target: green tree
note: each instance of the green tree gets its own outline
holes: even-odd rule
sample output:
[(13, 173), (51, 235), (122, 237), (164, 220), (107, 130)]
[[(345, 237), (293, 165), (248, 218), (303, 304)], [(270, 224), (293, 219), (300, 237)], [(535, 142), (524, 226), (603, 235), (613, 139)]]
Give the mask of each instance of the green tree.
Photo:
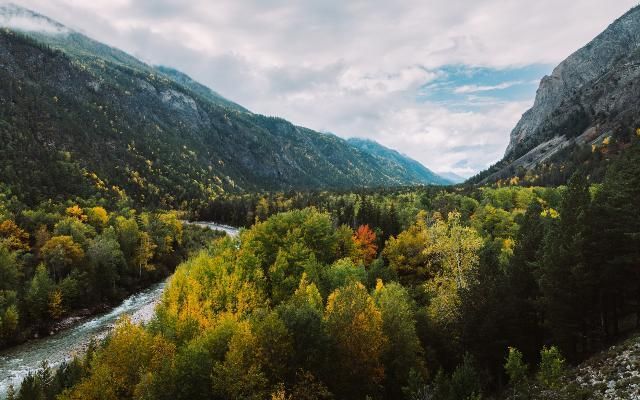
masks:
[(136, 265), (136, 254), (142, 234), (135, 218), (128, 218), (121, 216), (117, 216), (115, 222), (115, 227), (119, 244), (127, 262), (131, 266)]
[(398, 398), (402, 396), (402, 388), (408, 385), (411, 371), (425, 374), (425, 368), (423, 361), (423, 350), (417, 335), (414, 306), (407, 290), (397, 283), (384, 284), (379, 281), (374, 293), (375, 302), (381, 313), (383, 334), (388, 339), (388, 344), (383, 351), (382, 358), (385, 369), (385, 382), (386, 394), (388, 398)]
[(258, 347), (257, 352), (255, 356), (262, 360), (262, 365), (266, 378), (271, 382), (277, 382), (287, 379), (291, 381), (295, 375), (295, 370), (291, 368), (293, 356), (293, 338), (284, 322), (276, 311), (269, 311), (266, 315), (254, 316), (252, 321), (252, 329), (255, 333)]
[(525, 399), (529, 397), (528, 378), (528, 367), (523, 360), (523, 354), (517, 349), (509, 346), (508, 354), (505, 361), (504, 368), (509, 379), (509, 383), (512, 391), (511, 396), (512, 399)]
[(125, 270), (126, 263), (115, 233), (113, 229), (109, 228), (91, 242), (87, 251), (87, 254), (92, 266), (93, 286), (99, 298), (104, 297), (113, 297), (116, 293), (116, 286), (121, 272)]
[(75, 242), (71, 236), (54, 236), (44, 244), (40, 251), (40, 255), (47, 265), (51, 270), (54, 280), (58, 281), (64, 278), (70, 271), (72, 267), (78, 265), (83, 259), (85, 255), (83, 250), (79, 244)]
[(176, 357), (175, 372), (176, 391), (174, 395), (174, 399), (187, 400), (209, 399), (213, 397), (213, 389), (212, 372), (214, 363), (223, 361), (228, 349), (230, 340), (238, 329), (239, 324), (236, 318), (230, 315), (222, 315), (214, 326), (203, 331), (202, 334), (180, 347)]
[(50, 277), (46, 267), (41, 263), (37, 268), (34, 276), (28, 286), (25, 297), (27, 308), (31, 321), (36, 322), (41, 324), (48, 320), (49, 297), (54, 287), (54, 283)]
[(362, 264), (358, 266), (349, 258), (346, 258), (335, 261), (326, 271), (326, 279), (329, 293), (336, 289), (354, 283), (365, 283), (367, 272)]
[(11, 338), (17, 330), (19, 322), (18, 297), (16, 291), (8, 290), (0, 290), (0, 343), (7, 339)]
[[(637, 261), (640, 257), (640, 208), (638, 204), (640, 197), (640, 144), (636, 144), (630, 148), (607, 170), (601, 189), (596, 192), (587, 220), (587, 229), (584, 252), (586, 261), (591, 269), (597, 273), (597, 293), (600, 329), (606, 337), (616, 336), (620, 333), (619, 323), (624, 317), (620, 312), (631, 298), (638, 305), (640, 301), (640, 276), (637, 266)], [(640, 326), (640, 309), (636, 308), (636, 326)]]
[(182, 224), (175, 213), (149, 213), (142, 214), (141, 218), (147, 231), (154, 243), (157, 249), (157, 253), (162, 256), (170, 256), (176, 246), (180, 245), (182, 241)]
[(334, 372), (330, 386), (333, 392), (345, 398), (361, 398), (368, 394), (375, 394), (379, 384), (384, 380), (384, 368), (381, 357), (387, 342), (383, 332), (382, 316), (380, 311), (366, 289), (362, 284), (356, 283), (335, 291), (329, 296), (324, 317), (328, 331), (333, 343), (335, 363), (332, 368)]
[(323, 375), (328, 368), (327, 364), (329, 349), (329, 340), (323, 319), (323, 301), (320, 293), (315, 284), (308, 282), (304, 273), (299, 285), (292, 297), (277, 307), (277, 311), (291, 336), (293, 348), (293, 358), (291, 362), (291, 369), (295, 371), (302, 370), (308, 371), (317, 376)]
[(432, 242), (423, 252), (435, 260), (436, 275), (425, 284), (425, 288), (430, 297), (430, 302), (428, 306), (428, 313), (441, 332), (447, 332), (455, 340), (459, 340), (462, 334), (460, 330), (461, 314), (461, 294), (477, 281), (479, 259), (478, 252), (482, 245), (482, 240), (476, 231), (471, 228), (463, 226), (460, 221), (460, 214), (450, 213), (446, 222), (439, 218), (429, 230), (429, 235), (433, 237)]
[(556, 346), (548, 347), (544, 346), (540, 353), (540, 360), (539, 371), (537, 377), (538, 381), (544, 388), (556, 390), (562, 387), (563, 383), (563, 379), (565, 372), (565, 361), (559, 350)]
[(19, 265), (16, 253), (11, 251), (7, 246), (0, 242), (0, 291), (5, 290), (15, 290), (18, 284), (20, 277)]
[(586, 339), (594, 321), (594, 306), (593, 301), (597, 274), (590, 268), (584, 258), (586, 220), (591, 201), (588, 182), (582, 173), (576, 173), (570, 180), (560, 208), (560, 218), (553, 222), (545, 239), (544, 252), (541, 271), (540, 284), (546, 324), (551, 331), (554, 341), (574, 359), (580, 351), (586, 351)]
[(88, 241), (96, 235), (95, 229), (91, 226), (74, 217), (66, 217), (55, 224), (54, 231), (54, 236), (71, 236), (74, 242), (79, 244), (83, 249), (87, 247)]
[(534, 359), (542, 345), (541, 341), (543, 325), (542, 313), (540, 309), (541, 294), (538, 280), (540, 276), (541, 260), (543, 256), (543, 248), (546, 224), (542, 216), (543, 209), (539, 201), (532, 201), (522, 219), (520, 228), (516, 237), (516, 243), (513, 256), (506, 274), (508, 303), (511, 307), (511, 322), (509, 326), (513, 333), (510, 336), (512, 343), (522, 350), (527, 359)]
[(480, 400), (482, 397), (482, 382), (483, 380), (479, 373), (474, 360), (470, 355), (466, 354), (463, 359), (462, 363), (456, 367), (451, 376), (450, 383), (450, 392), (449, 399)]
[(215, 397), (222, 398), (262, 399), (266, 397), (268, 382), (263, 370), (260, 357), (255, 357), (259, 350), (259, 344), (257, 336), (252, 332), (248, 323), (242, 321), (231, 339), (223, 361), (215, 362), (212, 371), (213, 392)]

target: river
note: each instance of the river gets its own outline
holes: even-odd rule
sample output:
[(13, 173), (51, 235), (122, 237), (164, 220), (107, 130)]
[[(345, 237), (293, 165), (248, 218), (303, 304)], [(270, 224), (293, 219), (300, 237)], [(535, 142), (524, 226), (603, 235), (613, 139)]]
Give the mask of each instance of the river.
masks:
[[(62, 362), (70, 360), (75, 354), (82, 353), (92, 338), (104, 338), (110, 331), (118, 319), (124, 315), (130, 315), (133, 321), (137, 323), (147, 323), (153, 316), (155, 307), (160, 299), (167, 280), (154, 285), (125, 299), (121, 304), (105, 314), (95, 316), (75, 326), (57, 333), (51, 336), (30, 340), (22, 344), (0, 352), (0, 399), (4, 398), (8, 389), (12, 383), (17, 390), (21, 381), (29, 372), (37, 370), (43, 360), (47, 360), (50, 366), (59, 366)], [(215, 230), (223, 231), (232, 236), (236, 236), (239, 229), (209, 222), (192, 222), (195, 224)]]

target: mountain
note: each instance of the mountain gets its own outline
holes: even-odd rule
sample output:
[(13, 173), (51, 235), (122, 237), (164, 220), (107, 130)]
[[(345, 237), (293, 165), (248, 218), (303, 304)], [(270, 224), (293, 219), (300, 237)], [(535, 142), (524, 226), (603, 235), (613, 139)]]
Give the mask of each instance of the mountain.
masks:
[(0, 143), (0, 185), (30, 202), (74, 196), (128, 197), (143, 205), (185, 206), (190, 202), (201, 202), (221, 192), (394, 186), (424, 184), (425, 178), (399, 162), (362, 151), (340, 138), (294, 125), (283, 119), (255, 114), (225, 98), (181, 73), (170, 68), (150, 66), (123, 52), (95, 41), (39, 14), (14, 5), (0, 6), (0, 25), (8, 27), (0, 31)]
[(164, 66), (156, 66), (155, 69), (171, 79), (175, 82), (180, 84), (187, 89), (214, 103), (239, 111), (248, 112), (248, 110), (237, 104), (228, 100), (216, 92), (192, 79), (191, 77), (175, 69)]
[(388, 172), (409, 177), (414, 181), (419, 181), (425, 184), (450, 185), (454, 182), (438, 175), (427, 168), (417, 161), (392, 149), (386, 147), (372, 140), (357, 138), (351, 138), (346, 141), (359, 150), (376, 158), (382, 164), (386, 167)]
[(533, 107), (524, 114), (511, 133), (510, 140), (503, 160), (475, 178), (475, 182), (485, 182), (508, 178), (531, 171), (529, 177), (551, 172), (558, 174), (561, 180), (578, 167), (586, 165), (591, 172), (600, 175), (608, 159), (626, 148), (636, 135), (636, 128), (640, 127), (640, 29), (640, 7), (635, 7), (611, 24), (608, 28), (589, 43), (571, 55), (556, 67), (550, 75), (543, 78), (538, 89)]
[(462, 183), (466, 181), (466, 178), (463, 177), (452, 172), (439, 172), (438, 175), (454, 183), (455, 184)]

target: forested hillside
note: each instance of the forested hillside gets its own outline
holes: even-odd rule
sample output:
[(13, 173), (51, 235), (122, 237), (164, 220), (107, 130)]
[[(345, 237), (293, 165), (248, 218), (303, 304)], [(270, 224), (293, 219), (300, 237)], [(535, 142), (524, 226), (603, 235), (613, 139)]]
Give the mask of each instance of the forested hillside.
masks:
[(387, 170), (390, 172), (396, 169), (398, 174), (410, 176), (412, 180), (441, 185), (448, 185), (453, 183), (453, 182), (436, 174), (418, 162), (405, 155), (381, 145), (374, 141), (366, 139), (351, 138), (346, 141), (360, 150), (377, 158), (381, 164), (386, 166)]
[(266, 190), (365, 187), (378, 187), (441, 182), (409, 172), (395, 161), (373, 156), (357, 149), (338, 137), (296, 126), (282, 119), (254, 114), (176, 71), (165, 67), (151, 67), (122, 52), (87, 38), (41, 16), (15, 6), (3, 6), (0, 11), (26, 13), (28, 18), (44, 18), (61, 32), (55, 33), (19, 32), (3, 29), (0, 34), (0, 139), (4, 144), (0, 150), (0, 181), (6, 184), (25, 202), (32, 204), (51, 198), (63, 201), (70, 196), (110, 198), (117, 200), (125, 195), (144, 206), (175, 208), (188, 208), (221, 193)]

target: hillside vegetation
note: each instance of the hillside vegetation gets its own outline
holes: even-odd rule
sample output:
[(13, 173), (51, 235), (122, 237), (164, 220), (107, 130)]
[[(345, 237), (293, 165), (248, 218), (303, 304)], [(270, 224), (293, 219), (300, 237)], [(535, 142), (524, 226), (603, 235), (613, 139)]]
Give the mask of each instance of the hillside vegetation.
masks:
[(408, 171), (397, 163), (359, 150), (340, 138), (296, 126), (282, 119), (254, 114), (229, 101), (177, 71), (150, 67), (125, 54), (75, 33), (47, 35), (33, 33), (28, 35), (4, 29), (0, 34), (0, 139), (4, 145), (0, 150), (0, 181), (6, 184), (27, 203), (33, 204), (49, 198), (64, 200), (70, 196), (120, 198), (129, 197), (139, 205), (188, 208), (221, 193), (272, 190), (393, 186), (436, 182)]

